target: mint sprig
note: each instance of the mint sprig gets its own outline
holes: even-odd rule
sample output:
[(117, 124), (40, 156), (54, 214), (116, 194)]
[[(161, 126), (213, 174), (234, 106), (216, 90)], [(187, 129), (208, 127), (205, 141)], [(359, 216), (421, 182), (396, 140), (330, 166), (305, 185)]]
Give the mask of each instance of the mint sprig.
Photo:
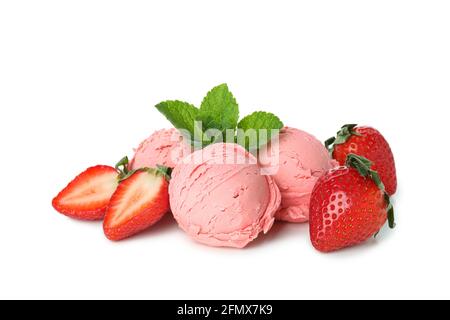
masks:
[[(283, 124), (278, 117), (270, 113), (258, 111), (244, 118), (239, 123), (239, 107), (233, 95), (226, 84), (222, 84), (211, 89), (202, 102), (200, 108), (186, 102), (175, 100), (171, 100), (159, 103), (156, 107), (172, 124), (189, 138), (194, 146), (203, 147), (216, 142), (225, 142), (229, 132), (231, 130), (233, 141), (239, 143), (249, 150), (257, 149), (266, 144), (273, 138), (275, 131), (282, 128)], [(253, 130), (252, 134), (257, 136), (257, 142), (251, 145), (248, 130)], [(210, 131), (216, 131), (212, 137)], [(236, 129), (240, 129), (238, 131), (236, 137)], [(218, 136), (222, 136), (220, 140)]]

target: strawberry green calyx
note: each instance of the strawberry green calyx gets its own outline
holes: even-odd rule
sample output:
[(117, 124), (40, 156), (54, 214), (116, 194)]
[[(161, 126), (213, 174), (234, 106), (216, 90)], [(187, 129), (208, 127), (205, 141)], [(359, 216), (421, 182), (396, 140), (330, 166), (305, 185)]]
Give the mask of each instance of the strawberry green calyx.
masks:
[(124, 156), (115, 166), (115, 167), (118, 171), (126, 173), (128, 172), (128, 168), (129, 160), (127, 156)]
[(119, 172), (118, 179), (118, 181), (119, 183), (127, 179), (131, 176), (137, 171), (135, 170), (131, 170), (131, 172), (128, 168), (129, 164), (129, 160), (127, 156), (125, 156), (115, 165), (115, 169)]
[(168, 182), (169, 180), (170, 182), (172, 169), (158, 164), (156, 168), (151, 167), (146, 167), (134, 170), (135, 171), (130, 172), (130, 174), (128, 178), (134, 174), (140, 172), (144, 172), (157, 176), (161, 176), (167, 180)]
[(119, 183), (125, 180), (126, 180), (132, 176), (137, 172), (145, 171), (148, 172), (164, 176), (164, 178), (168, 181), (170, 181), (171, 177), (172, 169), (168, 167), (161, 165), (157, 165), (156, 168), (142, 168), (134, 170), (130, 170), (128, 169), (129, 161), (128, 157), (126, 156), (120, 160), (116, 165), (115, 168), (118, 172), (119, 173), (118, 177), (118, 181)]
[(171, 177), (171, 174), (173, 170), (172, 168), (161, 165), (157, 165), (157, 169), (156, 169), (158, 173), (163, 175), (166, 179), (168, 181), (170, 181)]
[(354, 154), (350, 154), (347, 156), (346, 165), (349, 167), (356, 169), (363, 177), (372, 179), (378, 187), (384, 194), (384, 196), (387, 207), (388, 224), (391, 229), (395, 227), (394, 209), (389, 196), (386, 191), (383, 183), (377, 171), (371, 169), (372, 162), (365, 158)]
[(336, 137), (332, 137), (325, 141), (325, 146), (330, 153), (331, 155), (333, 154), (335, 145), (343, 144), (353, 135), (361, 136), (360, 135), (360, 134), (354, 130), (357, 125), (358, 124), (349, 124), (342, 126), (341, 130), (337, 132), (337, 133)]

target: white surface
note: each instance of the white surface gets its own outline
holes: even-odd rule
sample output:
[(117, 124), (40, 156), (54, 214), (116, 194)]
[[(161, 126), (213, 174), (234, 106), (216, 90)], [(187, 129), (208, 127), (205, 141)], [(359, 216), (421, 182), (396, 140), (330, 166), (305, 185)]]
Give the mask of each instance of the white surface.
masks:
[[(1, 164), (0, 298), (268, 298), (450, 298), (449, 221), (448, 127), (446, 111), (450, 105), (450, 3), (446, 1), (158, 1), (1, 1), (0, 6), (0, 52)], [(121, 243), (110, 243), (102, 233), (101, 224), (73, 221), (58, 214), (51, 208), (51, 198), (74, 176), (90, 165), (114, 163), (154, 130), (169, 125), (152, 106), (167, 98), (178, 98), (198, 104), (207, 90), (226, 81), (240, 103), (242, 115), (258, 109), (276, 112), (287, 124), (309, 131), (322, 140), (332, 135), (344, 123), (353, 122), (375, 126), (385, 134), (395, 153), (398, 169), (399, 191), (395, 199), (398, 226), (394, 232), (383, 231), (377, 240), (360, 247), (328, 255), (319, 254), (310, 245), (307, 226), (281, 224), (246, 250), (215, 249), (196, 244), (186, 237), (169, 218), (149, 232)]]

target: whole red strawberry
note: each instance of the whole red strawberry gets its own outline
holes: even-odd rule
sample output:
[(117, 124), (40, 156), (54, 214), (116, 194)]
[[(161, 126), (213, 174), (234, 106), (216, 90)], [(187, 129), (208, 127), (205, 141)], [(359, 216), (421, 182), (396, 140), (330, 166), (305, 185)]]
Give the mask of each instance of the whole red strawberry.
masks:
[(378, 172), (385, 186), (386, 192), (390, 195), (396, 194), (397, 186), (396, 168), (393, 154), (388, 143), (378, 130), (370, 127), (359, 127), (353, 124), (343, 126), (336, 136), (331, 138), (325, 142), (326, 147), (328, 148), (333, 158), (338, 161), (341, 165), (344, 165), (349, 154), (357, 154), (370, 160), (373, 164), (372, 169)]
[(377, 172), (371, 169), (371, 162), (363, 157), (350, 154), (346, 162), (347, 166), (339, 167), (331, 170), (319, 179), (312, 192), (310, 206), (310, 235), (313, 246), (319, 251), (328, 252), (359, 244), (378, 233), (388, 218), (391, 229), (395, 226), (393, 209), (383, 184)]

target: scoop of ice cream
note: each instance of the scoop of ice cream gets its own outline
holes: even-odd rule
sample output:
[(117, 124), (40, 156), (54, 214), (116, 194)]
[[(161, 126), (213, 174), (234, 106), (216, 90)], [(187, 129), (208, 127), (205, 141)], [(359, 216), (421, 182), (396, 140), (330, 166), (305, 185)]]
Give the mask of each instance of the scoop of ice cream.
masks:
[(274, 222), (274, 215), (280, 206), (281, 197), (277, 186), (271, 177), (262, 175), (256, 158), (238, 145), (234, 144), (217, 143), (209, 146), (202, 150), (194, 152), (181, 161), (174, 169), (169, 187), (170, 201), (173, 214), (181, 228), (198, 242), (211, 246), (243, 248), (258, 236), (260, 232), (268, 233)]
[(291, 222), (301, 223), (309, 220), (309, 209), (311, 192), (318, 178), (336, 165), (335, 161), (331, 159), (330, 155), (322, 143), (313, 136), (303, 131), (296, 129), (287, 127), (281, 130), (279, 137), (272, 142), (267, 148), (263, 148), (260, 152), (260, 162), (262, 166), (267, 167), (267, 166), (278, 167), (278, 172), (273, 176), (281, 192), (282, 200), (280, 210), (275, 214), (276, 219)]
[(141, 143), (140, 146), (136, 149), (134, 157), (130, 163), (130, 169), (133, 170), (146, 167), (154, 167), (157, 165), (161, 165), (174, 168), (178, 162), (191, 152), (188, 144), (184, 142), (183, 138), (176, 129), (164, 129), (155, 132), (148, 138)]

